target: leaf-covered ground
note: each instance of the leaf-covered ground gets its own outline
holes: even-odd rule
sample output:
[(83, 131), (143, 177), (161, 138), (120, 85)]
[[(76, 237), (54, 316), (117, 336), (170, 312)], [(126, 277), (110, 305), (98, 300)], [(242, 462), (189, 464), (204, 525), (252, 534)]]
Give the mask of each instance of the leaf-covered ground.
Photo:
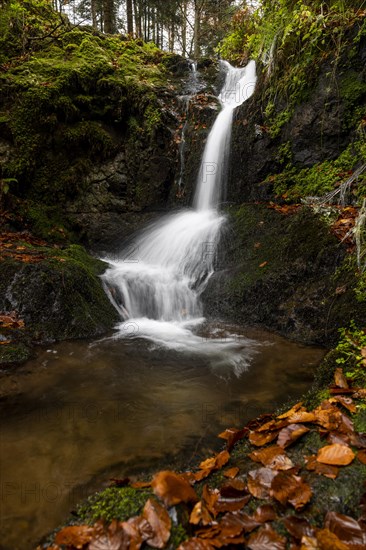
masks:
[[(313, 404), (300, 402), (281, 414), (265, 414), (253, 420), (241, 429), (229, 428), (219, 435), (226, 443), (226, 448), (216, 455), (201, 462), (196, 472), (160, 471), (151, 481), (134, 483), (127, 479), (113, 481), (117, 492), (136, 490), (145, 494), (139, 513), (121, 519), (120, 512), (106, 522), (102, 517), (95, 523), (95, 513), (85, 524), (68, 526), (60, 530), (48, 550), (68, 549), (113, 550), (137, 549), (147, 546), (154, 548), (178, 548), (182, 550), (212, 550), (218, 548), (248, 548), (252, 550), (353, 550), (366, 548), (366, 495), (364, 485), (366, 478), (366, 435), (363, 431), (363, 412), (365, 408), (366, 392), (363, 381), (366, 367), (366, 350), (363, 346), (364, 332), (357, 341), (354, 332), (348, 331), (338, 349), (338, 359), (331, 385), (313, 395)], [(352, 357), (346, 354), (352, 345), (356, 351)], [(176, 533), (178, 524), (182, 528), (178, 539)]]

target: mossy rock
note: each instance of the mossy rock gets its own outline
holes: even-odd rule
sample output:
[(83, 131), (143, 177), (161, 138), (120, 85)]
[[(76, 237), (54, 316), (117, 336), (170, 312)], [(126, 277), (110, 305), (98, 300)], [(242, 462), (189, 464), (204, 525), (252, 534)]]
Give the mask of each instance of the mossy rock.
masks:
[[(32, 340), (41, 343), (62, 339), (95, 337), (111, 330), (118, 319), (118, 314), (109, 301), (103, 289), (99, 275), (108, 267), (104, 263), (89, 256), (83, 248), (76, 245), (72, 245), (64, 250), (53, 248), (36, 248), (36, 253), (44, 256), (43, 260), (36, 263), (15, 261), (10, 258), (0, 262), (0, 311), (17, 311), (18, 315), (25, 323), (25, 330), (32, 335)], [(32, 251), (30, 246), (26, 251), (31, 258)]]

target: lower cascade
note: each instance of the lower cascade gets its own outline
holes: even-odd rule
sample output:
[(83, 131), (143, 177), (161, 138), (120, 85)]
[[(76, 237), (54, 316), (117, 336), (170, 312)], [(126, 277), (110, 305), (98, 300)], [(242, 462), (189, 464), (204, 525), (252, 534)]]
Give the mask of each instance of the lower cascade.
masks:
[[(103, 277), (105, 288), (112, 302), (120, 313), (122, 320), (117, 337), (143, 337), (163, 346), (180, 350), (212, 354), (216, 362), (221, 362), (217, 343), (212, 350), (214, 341), (210, 341), (194, 334), (191, 329), (203, 323), (200, 296), (214, 270), (215, 255), (220, 234), (225, 218), (218, 210), (224, 189), (233, 115), (234, 109), (248, 99), (254, 91), (256, 80), (255, 62), (251, 60), (245, 68), (234, 68), (222, 60), (221, 65), (226, 74), (225, 82), (219, 97), (222, 108), (209, 134), (203, 155), (193, 203), (194, 208), (169, 215), (145, 228), (126, 245), (117, 259), (105, 258), (110, 265)], [(238, 342), (229, 338), (219, 347), (223, 352), (238, 346)], [(243, 361), (236, 356), (234, 363)]]

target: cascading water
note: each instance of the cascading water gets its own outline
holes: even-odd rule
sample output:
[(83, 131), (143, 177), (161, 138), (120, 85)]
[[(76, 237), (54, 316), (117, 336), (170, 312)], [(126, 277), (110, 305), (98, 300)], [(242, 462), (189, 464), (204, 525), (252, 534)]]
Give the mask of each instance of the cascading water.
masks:
[[(194, 201), (194, 209), (169, 216), (145, 229), (126, 248), (117, 261), (108, 259), (110, 266), (104, 276), (105, 288), (124, 321), (120, 325), (119, 336), (140, 336), (169, 348), (209, 354), (219, 364), (221, 352), (239, 344), (228, 339), (218, 348), (214, 341), (201, 338), (190, 330), (203, 322), (200, 297), (214, 268), (215, 254), (220, 231), (224, 218), (217, 210), (223, 187), (234, 108), (247, 100), (254, 91), (256, 79), (255, 64), (252, 60), (244, 69), (233, 68), (226, 62), (221, 62), (226, 74), (225, 83), (219, 97), (222, 108), (209, 135), (202, 160)], [(238, 363), (237, 356), (233, 363)]]

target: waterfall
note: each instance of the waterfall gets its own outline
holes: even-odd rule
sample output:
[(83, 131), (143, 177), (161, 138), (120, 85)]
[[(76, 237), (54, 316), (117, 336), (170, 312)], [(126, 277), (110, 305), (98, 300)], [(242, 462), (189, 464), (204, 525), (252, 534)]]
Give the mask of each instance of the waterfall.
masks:
[(168, 216), (143, 230), (128, 244), (117, 259), (105, 259), (111, 265), (103, 277), (105, 288), (112, 302), (121, 314), (120, 336), (142, 336), (166, 347), (203, 351), (210, 344), (192, 333), (191, 328), (203, 322), (200, 296), (214, 270), (215, 255), (221, 227), (225, 219), (217, 210), (223, 187), (233, 114), (235, 107), (241, 104), (253, 93), (256, 79), (254, 60), (244, 68), (237, 70), (224, 61), (222, 66), (226, 73), (225, 83), (219, 97), (222, 108), (209, 135), (203, 156), (194, 201), (194, 209), (184, 211)]

